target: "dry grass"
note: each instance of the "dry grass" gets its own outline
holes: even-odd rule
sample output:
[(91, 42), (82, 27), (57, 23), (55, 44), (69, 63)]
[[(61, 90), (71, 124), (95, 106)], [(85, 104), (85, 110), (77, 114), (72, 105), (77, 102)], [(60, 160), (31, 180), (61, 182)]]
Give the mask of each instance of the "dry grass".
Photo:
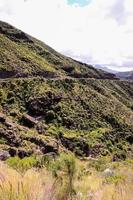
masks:
[(79, 179), (75, 181), (75, 187), (77, 192), (77, 196), (73, 199), (78, 200), (132, 200), (133, 198), (133, 165), (126, 162), (123, 162), (119, 163), (110, 163), (110, 168), (114, 171), (114, 175), (110, 176), (105, 176), (103, 172), (98, 172), (93, 169), (88, 170), (88, 175), (86, 174), (82, 177)]
[(88, 167), (86, 163), (80, 164), (78, 166), (78, 171), (76, 176), (74, 180), (74, 192), (72, 197), (65, 195), (67, 187), (67, 179), (61, 174), (62, 177), (59, 179), (53, 177), (51, 173), (46, 170), (45, 168), (40, 170), (32, 169), (28, 170), (23, 175), (13, 169), (2, 163), (0, 163), (0, 200), (66, 200), (70, 199), (77, 200), (132, 200), (133, 194), (133, 175), (132, 166), (127, 164), (121, 164), (114, 167), (115, 172), (115, 176), (111, 177), (105, 177), (102, 172), (98, 172), (93, 169), (89, 169), (91, 170), (85, 174), (81, 174), (81, 165), (84, 165), (84, 167)]
[(53, 188), (54, 182), (55, 181), (49, 173), (44, 169), (40, 172), (36, 171), (35, 169), (31, 169), (27, 171), (24, 175), (19, 174), (17, 171), (10, 168), (2, 164), (0, 166), (0, 200), (42, 200), (46, 199), (50, 200)]

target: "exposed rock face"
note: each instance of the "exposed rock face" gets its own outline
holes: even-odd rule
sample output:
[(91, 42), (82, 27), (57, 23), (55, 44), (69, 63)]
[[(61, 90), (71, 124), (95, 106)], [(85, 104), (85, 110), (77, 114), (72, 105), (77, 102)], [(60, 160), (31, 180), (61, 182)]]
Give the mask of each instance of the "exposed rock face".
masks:
[(12, 146), (16, 146), (17, 148), (21, 143), (22, 141), (19, 135), (19, 132), (17, 128), (12, 128), (11, 126), (11, 129), (4, 128), (0, 128), (0, 137), (2, 137), (6, 139), (8, 145)]
[(52, 140), (49, 142), (46, 141), (38, 137), (30, 136), (31, 137), (26, 136), (28, 137), (22, 138), (33, 143), (37, 145), (38, 147), (39, 145), (39, 147), (43, 153), (44, 154), (52, 152), (58, 153), (59, 148), (58, 145), (57, 141), (56, 140)]
[(61, 101), (62, 97), (62, 95), (58, 95), (53, 93), (54, 92), (49, 91), (45, 93), (44, 96), (41, 97), (33, 100), (30, 102), (29, 103), (29, 107), (28, 105), (29, 112), (33, 115), (45, 115), (46, 113), (46, 111), (50, 110), (51, 106), (55, 106), (56, 105)]
[[(41, 138), (39, 134), (44, 134), (45, 130), (46, 130), (47, 126), (43, 126), (40, 124), (38, 124), (38, 121), (34, 118), (28, 115), (24, 115), (23, 118), (25, 125), (31, 128), (36, 128), (35, 130), (36, 136), (25, 134), (31, 129), (29, 129), (12, 122), (12, 120), (8, 118), (2, 113), (0, 113), (0, 122), (2, 125), (2, 127), (0, 129), (0, 137), (5, 139), (4, 140), (6, 141), (6, 145), (10, 147), (5, 149), (7, 149), (7, 152), (2, 150), (1, 152), (0, 150), (0, 160), (3, 160), (9, 157), (10, 156), (18, 156), (21, 158), (25, 158), (23, 157), (29, 156), (33, 154), (37, 151), (36, 149), (38, 149), (41, 153), (42, 154), (52, 153), (57, 154), (59, 150), (59, 146), (57, 141), (53, 139), (49, 140), (49, 141), (44, 138)], [(29, 142), (32, 143), (35, 149), (33, 149), (29, 146), (28, 150), (24, 145), (25, 142)], [(23, 131), (24, 135), (20, 133)]]
[(2, 113), (0, 113), (0, 123), (4, 123), (6, 119), (4, 114)]
[(15, 123), (13, 123), (10, 119), (6, 118), (6, 116), (2, 113), (0, 113), (0, 121), (3, 125), (2, 129), (1, 127), (0, 130), (0, 137), (2, 137), (6, 139), (8, 144), (10, 144), (12, 146), (19, 146), (21, 142), (21, 139), (19, 135), (19, 130)]
[(38, 123), (36, 126), (36, 130), (37, 130), (39, 134), (45, 134), (45, 133), (48, 128), (48, 126), (46, 124), (42, 123)]
[(72, 138), (68, 138), (63, 136), (60, 137), (61, 142), (65, 148), (66, 148), (71, 151), (75, 152), (78, 156), (84, 156), (82, 155), (88, 156), (90, 155), (90, 151), (89, 147), (84, 138), (74, 138), (76, 137)]
[(23, 123), (23, 125), (28, 127), (31, 128), (35, 127), (36, 124), (37, 126), (38, 121), (33, 117), (27, 114), (23, 115), (23, 116), (21, 120)]

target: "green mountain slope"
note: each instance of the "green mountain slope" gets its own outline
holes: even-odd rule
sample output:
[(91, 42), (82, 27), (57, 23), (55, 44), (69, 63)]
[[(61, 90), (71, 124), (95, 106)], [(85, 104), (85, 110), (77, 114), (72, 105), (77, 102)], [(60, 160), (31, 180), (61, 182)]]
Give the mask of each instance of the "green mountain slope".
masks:
[[(7, 145), (7, 149), (11, 149), (10, 146), (15, 146), (19, 151), (24, 148), (24, 152), (31, 152), (38, 148), (45, 153), (51, 151), (57, 151), (56, 145), (50, 142), (56, 140), (60, 147), (61, 143), (65, 148), (75, 152), (77, 155), (85, 155), (87, 156), (91, 154), (94, 156), (116, 153), (120, 154), (120, 158), (131, 155), (132, 155), (131, 147), (133, 140), (133, 85), (129, 82), (88, 79), (50, 79), (46, 80), (42, 78), (27, 79), (2, 80), (0, 86), (0, 97), (1, 113), (5, 113), (9, 118), (6, 123), (1, 116), (2, 123), (1, 136), (3, 138), (1, 143)], [(52, 145), (51, 147), (44, 149), (47, 143)], [(14, 129), (14, 121), (16, 124)]]
[(133, 155), (133, 150), (132, 146), (133, 142), (133, 83), (128, 81), (110, 80), (108, 79), (115, 79), (114, 75), (95, 69), (91, 66), (81, 63), (66, 57), (58, 53), (43, 43), (20, 31), (11, 26), (6, 23), (0, 22), (0, 149), (9, 151), (11, 156), (17, 155), (21, 158), (27, 156), (40, 153), (42, 154), (53, 153), (59, 153), (62, 151), (72, 151), (79, 156), (89, 156), (112, 155), (113, 159), (124, 159)]
[(57, 77), (68, 76), (80, 78), (83, 77), (104, 78), (115, 79), (115, 75), (105, 72), (101, 70), (98, 70), (89, 65), (79, 62), (67, 57), (60, 54), (42, 42), (30, 36), (8, 24), (0, 21), (0, 74), (1, 78), (4, 77), (21, 77), (34, 76), (53, 77)]

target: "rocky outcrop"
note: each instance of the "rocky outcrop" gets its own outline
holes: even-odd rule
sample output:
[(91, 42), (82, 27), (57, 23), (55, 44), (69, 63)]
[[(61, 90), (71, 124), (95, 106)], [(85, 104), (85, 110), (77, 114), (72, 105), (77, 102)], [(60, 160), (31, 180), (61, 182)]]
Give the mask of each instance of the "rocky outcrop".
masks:
[[(4, 139), (7, 151), (7, 154), (4, 150), (0, 151), (0, 159), (2, 160), (6, 159), (7, 156), (8, 158), (8, 155), (13, 156), (18, 156), (21, 158), (32, 155), (32, 154), (36, 153), (36, 149), (38, 149), (41, 153), (42, 154), (52, 153), (57, 154), (59, 150), (59, 146), (57, 141), (53, 139), (49, 139), (49, 141), (46, 137), (42, 137), (38, 134), (44, 134), (46, 129), (48, 127), (40, 123), (34, 118), (26, 114), (27, 115), (23, 115), (23, 120), (25, 126), (24, 126), (20, 126), (19, 124), (13, 123), (13, 121), (7, 117), (6, 116), (5, 114), (1, 113), (0, 114), (0, 122), (2, 125), (0, 129), (0, 138), (2, 138)], [(31, 135), (29, 135), (26, 133), (30, 130), (29, 128), (30, 128), (34, 128), (35, 136)], [(28, 146), (24, 146), (25, 142), (29, 142), (35, 146), (33, 150), (29, 145), (29, 148), (26, 147)], [(30, 127), (28, 128), (25, 127), (26, 126)], [(22, 130), (23, 134), (21, 132)]]
[(25, 126), (29, 128), (31, 128), (35, 127), (36, 124), (37, 126), (38, 121), (33, 117), (27, 114), (24, 114), (22, 117), (21, 121), (23, 124)]
[(75, 137), (71, 138), (64, 137), (63, 135), (60, 135), (60, 140), (63, 146), (67, 149), (73, 152), (79, 156), (89, 156), (90, 154), (90, 149), (88, 145), (89, 144), (87, 144), (85, 139), (80, 137), (78, 138)]
[(0, 113), (0, 123), (4, 123), (6, 119), (5, 115), (2, 113)]
[(10, 156), (9, 152), (2, 150), (0, 150), (0, 160), (3, 161), (7, 160)]
[(45, 117), (47, 110), (48, 112), (51, 108), (51, 107), (56, 105), (61, 101), (62, 97), (62, 95), (60, 94), (56, 94), (50, 91), (47, 92), (42, 96), (39, 98), (35, 98), (32, 100), (28, 102), (28, 109), (30, 114), (34, 116), (34, 115), (41, 116), (39, 115), (44, 115)]
[(22, 141), (19, 135), (19, 130), (17, 128), (11, 127), (9, 129), (5, 127), (4, 128), (0, 128), (0, 137), (1, 137), (5, 138), (7, 142), (6, 143), (11, 146), (16, 146), (16, 147), (20, 146), (20, 145)]
[(59, 147), (58, 142), (56, 140), (52, 140), (52, 138), (49, 142), (39, 137), (29, 136), (22, 138), (28, 141), (30, 141), (30, 142), (35, 144), (39, 147), (43, 154), (49, 153), (51, 152), (58, 153)]
[(0, 121), (3, 125), (0, 129), (0, 137), (2, 137), (6, 139), (8, 145), (9, 144), (11, 146), (19, 146), (21, 142), (21, 139), (19, 134), (19, 130), (16, 124), (14, 123), (9, 119), (2, 113), (0, 113)]

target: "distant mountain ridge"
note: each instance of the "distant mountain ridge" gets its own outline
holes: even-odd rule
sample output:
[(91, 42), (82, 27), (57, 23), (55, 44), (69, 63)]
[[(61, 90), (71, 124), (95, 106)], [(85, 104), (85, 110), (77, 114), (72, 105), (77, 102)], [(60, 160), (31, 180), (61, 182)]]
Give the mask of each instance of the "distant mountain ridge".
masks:
[(94, 65), (95, 68), (103, 70), (110, 73), (116, 74), (118, 72), (115, 70), (113, 70), (105, 66), (97, 64)]
[(7, 23), (0, 21), (0, 58), (1, 56), (0, 63), (0, 78), (17, 77), (31, 77), (35, 76), (50, 77), (65, 77), (67, 76), (77, 78), (88, 78), (109, 79), (116, 79), (115, 75), (98, 69), (96, 69), (92, 66), (75, 60), (71, 58), (65, 56), (57, 52), (53, 49), (44, 43), (15, 28)]
[(97, 65), (94, 65), (95, 68), (103, 70), (107, 72), (115, 74), (117, 78), (125, 80), (133, 80), (133, 70), (129, 71), (122, 72), (120, 71), (121, 72), (116, 71), (104, 66), (96, 64)]
[(120, 72), (116, 73), (116, 76), (121, 79), (126, 80), (133, 80), (133, 69), (132, 71), (122, 72)]

